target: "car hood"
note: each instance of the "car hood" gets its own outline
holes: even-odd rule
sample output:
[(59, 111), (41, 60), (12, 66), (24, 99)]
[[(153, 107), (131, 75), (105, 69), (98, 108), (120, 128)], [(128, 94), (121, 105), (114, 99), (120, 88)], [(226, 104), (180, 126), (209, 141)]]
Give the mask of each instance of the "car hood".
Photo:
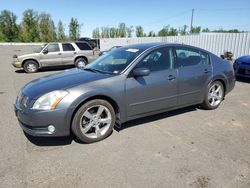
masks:
[(18, 55), (18, 59), (23, 59), (32, 57), (33, 58), (38, 56), (40, 54), (38, 53), (30, 53), (32, 54)]
[(237, 61), (238, 61), (250, 64), (250, 55), (245, 55), (247, 56), (242, 56), (238, 58), (237, 57)]
[(112, 77), (113, 75), (97, 73), (92, 72), (79, 69), (71, 69), (61, 73), (55, 74), (37, 79), (25, 85), (22, 90), (23, 94), (27, 96), (32, 99), (36, 99), (40, 97), (42, 95), (49, 92), (56, 90), (66, 90), (76, 86), (94, 81), (106, 78)]

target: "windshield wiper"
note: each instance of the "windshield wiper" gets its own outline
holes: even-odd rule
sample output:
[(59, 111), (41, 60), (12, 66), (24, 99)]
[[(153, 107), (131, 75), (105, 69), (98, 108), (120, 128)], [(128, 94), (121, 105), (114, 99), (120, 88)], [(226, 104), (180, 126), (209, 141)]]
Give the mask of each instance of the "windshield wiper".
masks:
[(103, 71), (101, 71), (96, 69), (88, 68), (84, 68), (83, 70), (94, 72), (97, 73), (95, 72), (99, 72), (99, 73)]
[(82, 70), (85, 70), (97, 73), (98, 71), (98, 73), (107, 74), (114, 74), (114, 73), (106, 71), (96, 69), (90, 68), (85, 68)]

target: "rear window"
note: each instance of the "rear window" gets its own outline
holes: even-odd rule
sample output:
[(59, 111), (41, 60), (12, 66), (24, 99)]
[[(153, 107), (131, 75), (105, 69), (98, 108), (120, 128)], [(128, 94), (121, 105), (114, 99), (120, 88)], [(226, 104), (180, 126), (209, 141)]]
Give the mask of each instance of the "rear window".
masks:
[(177, 59), (179, 66), (183, 67), (184, 66), (204, 65), (206, 65), (210, 63), (209, 60), (209, 55), (206, 53), (202, 51), (194, 49), (184, 48), (178, 48), (177, 46), (176, 51)]
[(76, 42), (75, 44), (77, 45), (80, 50), (92, 50), (92, 49), (89, 44), (88, 44), (84, 42)]

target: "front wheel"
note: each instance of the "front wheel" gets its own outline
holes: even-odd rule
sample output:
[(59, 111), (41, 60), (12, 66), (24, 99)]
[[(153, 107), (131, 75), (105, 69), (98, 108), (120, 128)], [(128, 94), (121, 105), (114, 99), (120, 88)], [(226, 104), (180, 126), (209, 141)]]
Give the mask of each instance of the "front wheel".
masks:
[(102, 140), (108, 136), (109, 136), (113, 129), (115, 122), (115, 113), (113, 108), (111, 104), (104, 100), (99, 99), (95, 99), (87, 102), (82, 106), (80, 107), (74, 116), (72, 123), (72, 131), (77, 138), (82, 142), (87, 143), (91, 143), (96, 142)]
[(25, 72), (30, 73), (34, 73), (38, 71), (39, 67), (37, 63), (38, 62), (36, 62), (33, 60), (29, 60), (25, 62), (23, 66), (23, 70), (24, 68)]
[(219, 81), (214, 81), (216, 82), (213, 82), (209, 85), (207, 90), (206, 92), (205, 99), (202, 105), (204, 108), (209, 110), (216, 109), (221, 103), (224, 97), (224, 88), (223, 84)]

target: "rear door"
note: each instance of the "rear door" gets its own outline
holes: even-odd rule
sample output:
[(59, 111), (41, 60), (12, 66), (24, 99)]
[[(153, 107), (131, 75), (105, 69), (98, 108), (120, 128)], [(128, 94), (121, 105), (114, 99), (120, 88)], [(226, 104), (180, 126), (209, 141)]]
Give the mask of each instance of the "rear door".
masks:
[(57, 43), (50, 43), (52, 44), (48, 44), (48, 45), (45, 49), (49, 50), (48, 51), (48, 53), (45, 53), (41, 54), (40, 58), (40, 62), (42, 65), (43, 66), (54, 66), (61, 65), (62, 63), (61, 52), (59, 46), (59, 44)]
[(87, 57), (88, 58), (88, 62), (91, 62), (97, 58), (94, 56), (94, 52), (90, 45), (88, 43), (84, 42), (75, 42), (76, 46), (78, 47), (80, 51), (79, 50), (79, 54), (81, 54)]
[(178, 103), (180, 105), (185, 105), (190, 104), (197, 103), (202, 101), (204, 97), (204, 91), (206, 88), (212, 75), (212, 66), (211, 66), (209, 54), (201, 50), (195, 49), (196, 48), (181, 47), (177, 47), (175, 48), (176, 52), (176, 56), (178, 67), (178, 88), (179, 92)]
[(62, 43), (62, 56), (61, 54), (62, 60), (62, 64), (65, 65), (73, 65), (74, 63), (74, 59), (76, 55), (76, 51), (74, 47), (73, 48), (72, 44), (68, 43)]
[(128, 117), (132, 117), (141, 114), (156, 111), (173, 107), (177, 105), (177, 71), (174, 67), (174, 58), (171, 48), (162, 47), (149, 53), (145, 58), (134, 67), (134, 69), (139, 68), (147, 68), (151, 71), (148, 76), (140, 77), (135, 77), (131, 76), (127, 78), (126, 83), (126, 95), (127, 113)]

